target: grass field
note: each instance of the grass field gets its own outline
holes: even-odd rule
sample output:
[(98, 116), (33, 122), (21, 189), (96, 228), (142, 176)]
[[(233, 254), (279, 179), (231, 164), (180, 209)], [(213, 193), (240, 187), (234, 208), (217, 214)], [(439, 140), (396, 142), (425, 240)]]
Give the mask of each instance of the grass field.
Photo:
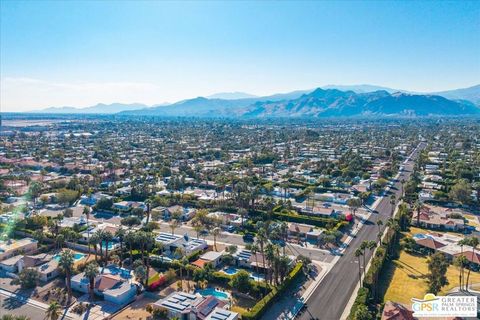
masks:
[(468, 214), (464, 214), (464, 216), (468, 221), (468, 225), (472, 226), (476, 228), (480, 227), (480, 224), (478, 220), (477, 216)]
[[(428, 286), (426, 277), (428, 273), (428, 258), (423, 256), (413, 255), (406, 252), (402, 251), (400, 255), (399, 259), (392, 261), (387, 267), (381, 280), (384, 287), (388, 286), (384, 297), (384, 301), (391, 300), (409, 305), (412, 297), (421, 298), (427, 293)], [(439, 294), (444, 294), (455, 287), (459, 286), (459, 271), (457, 267), (451, 265), (448, 269), (447, 273), (448, 285), (444, 286)], [(472, 272), (470, 276), (470, 283), (480, 283), (480, 272)], [(413, 233), (419, 233), (414, 231)]]

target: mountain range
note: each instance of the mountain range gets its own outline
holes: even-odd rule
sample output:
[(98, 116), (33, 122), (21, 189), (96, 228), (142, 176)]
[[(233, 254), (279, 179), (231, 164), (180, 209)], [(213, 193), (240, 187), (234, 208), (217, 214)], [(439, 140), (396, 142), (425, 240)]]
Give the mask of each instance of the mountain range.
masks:
[(116, 103), (107, 105), (101, 104), (86, 108), (81, 108), (66, 107), (45, 109), (39, 112), (46, 113), (119, 114), (124, 115), (161, 116), (228, 117), (337, 117), (360, 116), (392, 116), (469, 115), (480, 114), (480, 85), (468, 88), (432, 93), (419, 93), (366, 84), (364, 85), (331, 85), (316, 89), (302, 90), (268, 96), (260, 97), (241, 92), (231, 92), (215, 94), (207, 97), (200, 97), (184, 100), (171, 104), (162, 104), (151, 106), (137, 103), (131, 104)]

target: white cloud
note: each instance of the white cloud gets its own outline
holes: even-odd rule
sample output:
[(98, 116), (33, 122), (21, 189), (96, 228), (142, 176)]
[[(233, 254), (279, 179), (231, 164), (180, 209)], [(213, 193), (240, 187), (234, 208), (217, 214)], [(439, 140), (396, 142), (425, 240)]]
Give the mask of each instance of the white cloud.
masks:
[(95, 82), (63, 83), (47, 81), (39, 79), (18, 77), (5, 77), (1, 79), (0, 92), (0, 101), (1, 111), (6, 112), (14, 112), (35, 110), (53, 106), (64, 106), (85, 107), (94, 105), (101, 102), (106, 103), (120, 102), (125, 103), (132, 103), (136, 102), (148, 104), (155, 104), (164, 102), (166, 98), (161, 92), (166, 89), (154, 84), (138, 82), (107, 82), (103, 83)]

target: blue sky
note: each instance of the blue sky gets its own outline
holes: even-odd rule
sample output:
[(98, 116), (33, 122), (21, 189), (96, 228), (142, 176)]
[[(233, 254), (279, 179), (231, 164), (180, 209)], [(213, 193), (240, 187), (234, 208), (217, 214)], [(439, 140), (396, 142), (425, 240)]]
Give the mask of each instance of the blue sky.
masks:
[(53, 106), (86, 106), (98, 103), (126, 102), (159, 103), (221, 92), (243, 91), (258, 95), (312, 88), (329, 84), (374, 84), (416, 91), (437, 91), (480, 84), (480, 2), (430, 2), (348, 1), (328, 2), (225, 2), (97, 1), (1, 1), (0, 50), (1, 103), (2, 111), (18, 111)]

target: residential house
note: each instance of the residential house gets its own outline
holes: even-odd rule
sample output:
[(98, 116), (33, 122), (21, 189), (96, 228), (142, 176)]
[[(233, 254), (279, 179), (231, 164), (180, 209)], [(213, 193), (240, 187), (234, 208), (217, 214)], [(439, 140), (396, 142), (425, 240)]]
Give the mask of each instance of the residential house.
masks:
[(173, 254), (176, 250), (178, 248), (182, 249), (185, 254), (188, 255), (194, 252), (201, 251), (207, 249), (208, 245), (206, 241), (201, 239), (192, 238), (186, 234), (183, 236), (162, 232), (156, 237), (156, 241), (162, 243), (167, 252)]
[(5, 241), (0, 242), (0, 261), (10, 258), (17, 255), (21, 253), (29, 253), (33, 252), (37, 250), (37, 241), (31, 238), (25, 238), (17, 240), (13, 239), (9, 239)]
[[(99, 268), (101, 273), (94, 279), (94, 294), (101, 297), (105, 300), (121, 306), (123, 306), (134, 300), (136, 296), (137, 287), (119, 274), (113, 274), (106, 272), (101, 268)], [(89, 292), (89, 287), (90, 283), (88, 278), (86, 278), (84, 272), (82, 272), (72, 277), (71, 280), (72, 289), (80, 292), (87, 293)]]
[(202, 268), (206, 265), (204, 264), (210, 263), (213, 267), (217, 267), (222, 261), (222, 259), (223, 253), (219, 252), (211, 251), (209, 251), (200, 256), (196, 261), (192, 262), (192, 265)]
[(401, 304), (395, 302), (389, 301), (387, 301), (384, 306), (383, 312), (382, 313), (381, 320), (416, 320), (413, 316), (413, 312)]

